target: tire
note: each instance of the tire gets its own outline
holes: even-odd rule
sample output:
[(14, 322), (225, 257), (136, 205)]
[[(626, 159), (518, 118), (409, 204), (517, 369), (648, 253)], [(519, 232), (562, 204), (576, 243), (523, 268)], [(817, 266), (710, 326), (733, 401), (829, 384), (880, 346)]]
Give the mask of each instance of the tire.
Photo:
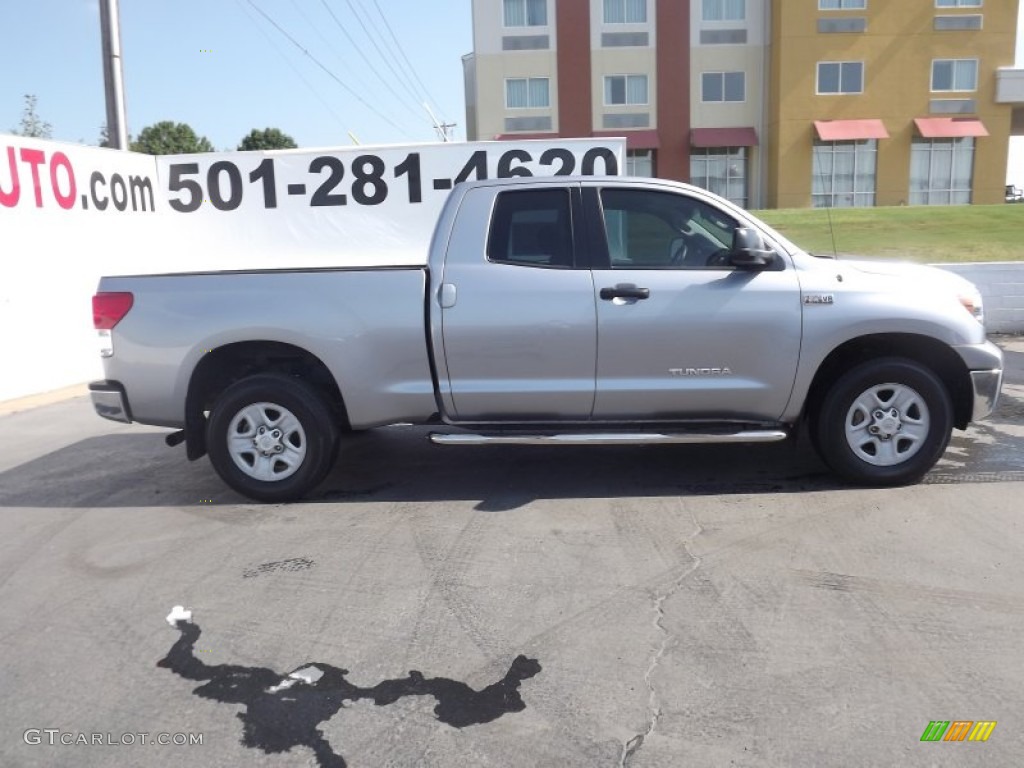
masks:
[(279, 374), (260, 374), (243, 379), (228, 387), (215, 402), (207, 422), (206, 441), (210, 460), (216, 472), (228, 486), (245, 496), (260, 502), (282, 502), (298, 500), (320, 483), (331, 469), (337, 454), (338, 430), (330, 409), (316, 390), (300, 379)]
[(935, 465), (947, 447), (953, 429), (953, 410), (950, 396), (944, 385), (930, 369), (912, 360), (901, 358), (881, 358), (858, 365), (838, 379), (827, 394), (812, 425), (812, 441), (825, 463), (840, 476), (856, 484), (880, 486), (904, 485), (916, 482)]

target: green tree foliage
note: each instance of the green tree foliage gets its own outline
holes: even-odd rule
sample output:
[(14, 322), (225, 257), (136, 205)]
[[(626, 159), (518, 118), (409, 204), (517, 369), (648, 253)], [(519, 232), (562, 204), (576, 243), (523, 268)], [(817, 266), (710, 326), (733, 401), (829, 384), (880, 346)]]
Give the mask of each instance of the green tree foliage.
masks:
[(246, 136), (242, 140), (237, 148), (241, 151), (284, 149), (292, 149), (297, 148), (297, 144), (292, 137), (275, 128), (267, 128), (262, 130), (254, 129)]
[(24, 94), (25, 105), (19, 128), (11, 130), (12, 134), (30, 137), (48, 139), (52, 137), (52, 125), (42, 120), (36, 111), (37, 97), (32, 94)]
[[(104, 148), (110, 148), (112, 147), (109, 130), (106, 123), (102, 123), (99, 127), (99, 136), (97, 142), (97, 146)], [(129, 133), (127, 137), (129, 148), (132, 148), (134, 144), (134, 140)], [(85, 143), (83, 140), (79, 143)]]
[(214, 151), (214, 147), (205, 136), (198, 136), (188, 124), (169, 121), (163, 121), (146, 127), (141, 131), (135, 141), (131, 142), (131, 151), (154, 155), (202, 153)]

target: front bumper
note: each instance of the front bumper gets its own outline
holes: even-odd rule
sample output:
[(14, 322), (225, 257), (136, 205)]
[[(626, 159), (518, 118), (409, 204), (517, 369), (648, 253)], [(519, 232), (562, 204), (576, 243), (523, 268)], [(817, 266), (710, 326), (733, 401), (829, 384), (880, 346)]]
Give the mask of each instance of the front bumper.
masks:
[(973, 394), (973, 403), (971, 420), (976, 421), (987, 417), (993, 412), (997, 404), (1000, 392), (1003, 375), (1002, 368), (984, 371), (970, 371)]
[(957, 346), (953, 347), (963, 361), (970, 375), (973, 396), (972, 403), (971, 421), (976, 421), (990, 415), (996, 407), (1002, 383), (1004, 364), (1004, 356), (1002, 350), (989, 340), (980, 344)]
[(123, 386), (120, 382), (103, 380), (89, 383), (89, 388), (92, 401), (95, 410), (98, 415), (109, 420), (126, 423), (132, 423), (131, 414), (126, 393)]

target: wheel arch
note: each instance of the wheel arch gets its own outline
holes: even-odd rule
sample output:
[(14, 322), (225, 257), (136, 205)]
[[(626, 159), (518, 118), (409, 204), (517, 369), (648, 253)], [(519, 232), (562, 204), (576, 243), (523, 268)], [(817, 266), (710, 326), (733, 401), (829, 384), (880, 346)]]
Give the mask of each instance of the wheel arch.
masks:
[(277, 373), (300, 378), (321, 394), (342, 431), (350, 429), (345, 403), (336, 380), (322, 360), (306, 350), (291, 344), (273, 341), (246, 341), (228, 344), (214, 349), (204, 355), (194, 369), (189, 381), (185, 404), (185, 431), (188, 460), (200, 459), (206, 452), (205, 426), (207, 413), (221, 393), (237, 381), (252, 375), (264, 373)]
[(952, 402), (955, 427), (965, 429), (970, 421), (973, 405), (973, 394), (969, 372), (965, 363), (954, 350), (942, 342), (927, 336), (903, 333), (865, 335), (849, 340), (835, 348), (819, 365), (808, 392), (803, 413), (804, 419), (813, 418), (818, 413), (829, 390), (841, 375), (855, 366), (872, 359), (887, 357), (903, 357), (914, 361), (930, 369), (945, 386)]

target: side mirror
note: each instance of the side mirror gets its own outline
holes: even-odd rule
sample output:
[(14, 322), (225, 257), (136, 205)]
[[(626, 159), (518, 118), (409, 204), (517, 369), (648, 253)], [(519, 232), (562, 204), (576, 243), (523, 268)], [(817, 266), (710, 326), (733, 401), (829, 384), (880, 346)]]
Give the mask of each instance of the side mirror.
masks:
[(768, 249), (761, 235), (757, 230), (750, 228), (738, 228), (734, 234), (733, 245), (729, 255), (729, 263), (736, 267), (746, 269), (759, 269), (767, 267), (773, 263), (775, 256), (774, 251)]

